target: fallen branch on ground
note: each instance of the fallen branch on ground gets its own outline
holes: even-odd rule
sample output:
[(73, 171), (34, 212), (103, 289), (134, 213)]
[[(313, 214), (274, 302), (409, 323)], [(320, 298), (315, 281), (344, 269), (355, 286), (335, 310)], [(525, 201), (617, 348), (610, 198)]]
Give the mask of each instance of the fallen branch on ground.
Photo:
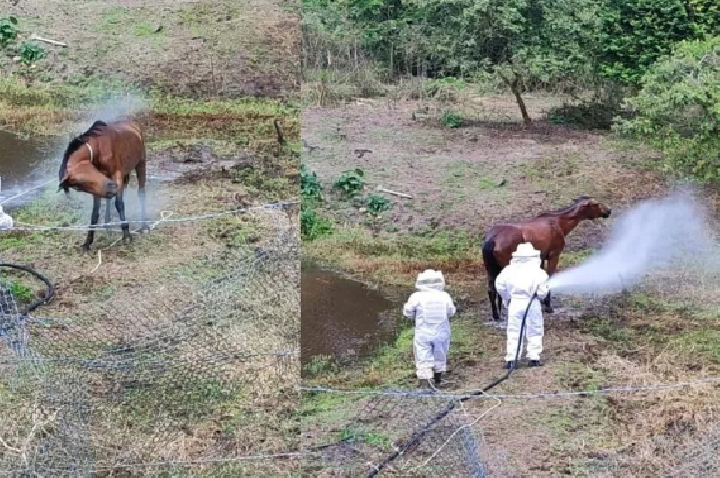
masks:
[(275, 129), (276, 129), (277, 139), (278, 144), (283, 145), (285, 144), (285, 140), (279, 123), (277, 119), (274, 119), (273, 122)]
[(378, 191), (397, 196), (408, 199), (412, 199), (412, 196), (408, 195), (407, 194), (394, 191), (384, 188), (380, 185), (377, 188)]
[(58, 46), (65, 47), (69, 47), (66, 43), (38, 36), (39, 35), (32, 35), (31, 40), (35, 40), (44, 42)]

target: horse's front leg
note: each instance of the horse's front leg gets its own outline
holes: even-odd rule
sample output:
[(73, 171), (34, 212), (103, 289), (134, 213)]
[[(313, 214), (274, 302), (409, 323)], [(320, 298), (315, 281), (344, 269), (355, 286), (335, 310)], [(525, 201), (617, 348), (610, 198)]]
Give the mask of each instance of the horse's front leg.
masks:
[[(545, 270), (548, 276), (552, 276), (555, 272), (557, 268), (559, 261), (560, 253), (556, 254), (552, 254), (548, 256), (546, 264), (547, 268)], [(554, 311), (551, 304), (551, 293), (550, 290), (543, 301), (544, 306), (543, 311), (547, 313), (553, 313)]]
[(145, 154), (143, 151), (143, 156), (141, 160), (136, 166), (135, 170), (138, 182), (138, 191), (140, 206), (141, 223), (140, 232), (142, 233), (146, 233), (150, 231), (150, 227), (147, 223), (146, 200), (146, 181), (147, 177), (146, 170), (146, 161)]
[[(93, 207), (91, 215), (91, 226), (95, 226), (98, 224), (100, 212), (101, 202), (101, 198), (93, 196)], [(90, 247), (93, 244), (95, 231), (92, 227), (88, 232), (86, 240), (82, 246), (83, 251), (89, 251)]]
[(124, 197), (124, 190), (121, 190), (116, 196), (115, 204), (121, 223), (121, 227), (123, 235), (122, 240), (126, 243), (132, 242), (132, 236), (130, 232), (130, 228), (129, 223), (126, 221)]
[(501, 295), (500, 294), (496, 292), (497, 301), (498, 317), (498, 321), (502, 315), (503, 304), (503, 300)]

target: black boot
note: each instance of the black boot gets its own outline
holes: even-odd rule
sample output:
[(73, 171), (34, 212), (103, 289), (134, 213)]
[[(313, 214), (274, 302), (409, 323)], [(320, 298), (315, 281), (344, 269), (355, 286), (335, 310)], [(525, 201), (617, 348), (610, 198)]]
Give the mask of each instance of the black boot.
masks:
[(427, 379), (419, 379), (418, 386), (419, 389), (432, 389), (433, 387), (429, 380)]
[(528, 363), (528, 367), (538, 367), (542, 365), (541, 361), (539, 360), (529, 360)]
[(507, 361), (504, 368), (507, 370), (511, 370), (514, 366), (515, 362), (513, 361)]
[(434, 375), (434, 383), (436, 387), (439, 387), (441, 383), (442, 373), (443, 372), (435, 372)]

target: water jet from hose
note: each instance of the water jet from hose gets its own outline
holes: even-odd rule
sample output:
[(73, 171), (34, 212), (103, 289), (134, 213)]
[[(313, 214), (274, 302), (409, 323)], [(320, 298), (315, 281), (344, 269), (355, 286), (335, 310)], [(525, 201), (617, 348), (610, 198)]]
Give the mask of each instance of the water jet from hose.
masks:
[(617, 293), (642, 281), (646, 275), (671, 265), (687, 269), (694, 268), (705, 273), (711, 270), (720, 271), (720, 256), (706, 219), (707, 215), (701, 205), (696, 202), (688, 191), (679, 191), (665, 198), (645, 201), (632, 208), (620, 217), (613, 226), (609, 239), (602, 249), (580, 265), (557, 273), (550, 278), (549, 284), (552, 291), (560, 293), (601, 295)]

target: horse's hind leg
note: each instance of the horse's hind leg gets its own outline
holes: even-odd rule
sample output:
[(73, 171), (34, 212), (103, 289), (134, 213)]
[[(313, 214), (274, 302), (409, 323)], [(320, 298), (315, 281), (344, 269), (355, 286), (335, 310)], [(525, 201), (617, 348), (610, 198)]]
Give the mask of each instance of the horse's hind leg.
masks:
[(141, 224), (140, 232), (149, 232), (150, 229), (147, 223), (146, 204), (146, 192), (145, 188), (146, 182), (146, 163), (144, 157), (143, 160), (137, 165), (135, 169), (138, 181), (138, 192), (140, 204), (142, 226)]
[(127, 243), (131, 242), (132, 238), (129, 225), (126, 219), (125, 211), (124, 194), (124, 188), (116, 195), (115, 205), (121, 222), (121, 227), (123, 235), (123, 241)]
[[(98, 224), (100, 212), (101, 202), (101, 198), (93, 196), (93, 207), (91, 215), (91, 226), (95, 226)], [(86, 240), (82, 246), (83, 251), (88, 251), (94, 240), (94, 229), (91, 228), (88, 232)]]
[(499, 295), (496, 290), (494, 284), (494, 278), (489, 278), (488, 289), (488, 295), (492, 310), (492, 317), (494, 321), (498, 321), (499, 319), (498, 307), (497, 306)]
[(112, 199), (107, 199), (106, 201), (106, 205), (105, 218), (104, 223), (106, 224), (105, 229), (108, 230), (111, 228), (107, 225), (111, 222), (112, 203)]

